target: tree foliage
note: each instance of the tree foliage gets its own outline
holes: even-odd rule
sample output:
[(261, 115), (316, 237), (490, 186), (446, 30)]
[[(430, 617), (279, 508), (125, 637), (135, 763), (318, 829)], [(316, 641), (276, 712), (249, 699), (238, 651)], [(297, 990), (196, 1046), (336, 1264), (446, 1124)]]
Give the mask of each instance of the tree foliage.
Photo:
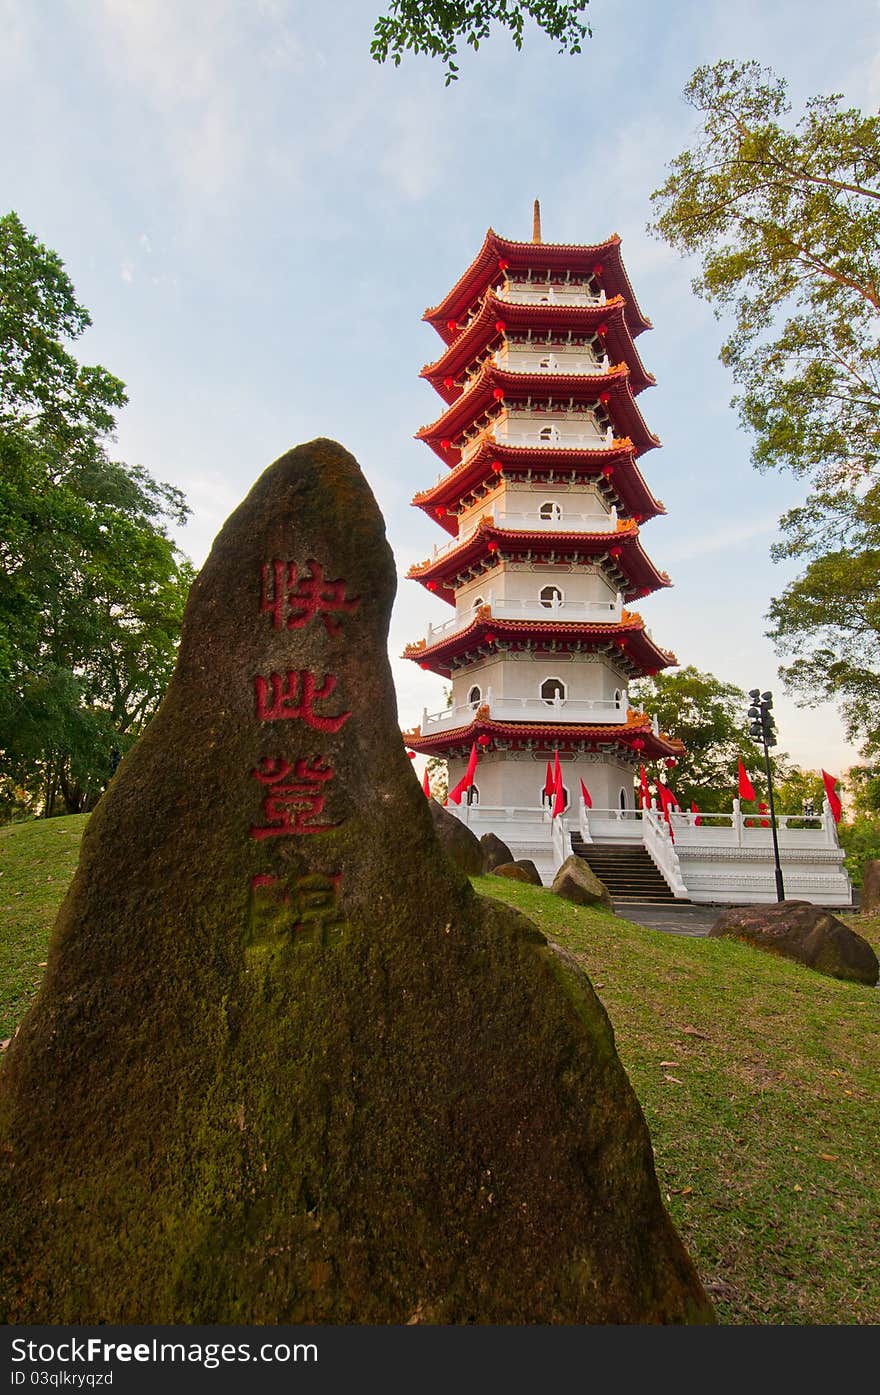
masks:
[[(656, 716), (660, 730), (683, 741), (687, 752), (670, 772), (659, 771), (674, 791), (682, 808), (688, 810), (693, 801), (704, 812), (729, 811), (737, 790), (738, 759), (742, 757), (760, 799), (766, 798), (762, 751), (748, 734), (747, 709), (750, 701), (742, 689), (690, 666), (642, 679), (629, 687), (632, 702)], [(785, 757), (776, 756), (772, 764), (774, 775), (783, 768)]]
[(657, 219), (653, 229), (678, 251), (703, 259), (694, 289), (734, 322), (720, 353), (743, 392), (734, 400), (755, 438), (753, 459), (758, 468), (787, 467), (825, 490), (875, 474), (880, 456), (880, 343), (877, 332), (880, 306), (880, 118), (841, 106), (841, 95), (813, 98), (794, 125), (785, 82), (757, 64), (726, 61), (696, 69), (684, 95), (702, 118), (698, 142), (672, 161), (667, 181), (652, 195)]
[(376, 20), (370, 54), (381, 64), (390, 57), (395, 66), (399, 66), (405, 53), (425, 54), (446, 64), (445, 82), (447, 86), (458, 78), (458, 66), (455, 61), (460, 40), (476, 50), (489, 35), (493, 22), (509, 31), (517, 50), (522, 49), (525, 20), (529, 16), (550, 37), (559, 42), (561, 52), (580, 53), (584, 39), (592, 34), (590, 28), (581, 18), (590, 0), (574, 0), (571, 4), (558, 0), (391, 0), (388, 14)]
[(0, 772), (7, 806), (75, 811), (92, 805), (112, 772), (113, 766), (156, 708), (169, 676), (192, 572), (166, 532), (166, 522), (182, 522), (187, 510), (181, 492), (153, 480), (145, 470), (110, 460), (104, 444), (125, 397), (123, 384), (100, 366), (80, 366), (64, 342), (81, 334), (90, 323), (59, 258), (30, 235), (14, 213), (0, 219), (0, 618)]

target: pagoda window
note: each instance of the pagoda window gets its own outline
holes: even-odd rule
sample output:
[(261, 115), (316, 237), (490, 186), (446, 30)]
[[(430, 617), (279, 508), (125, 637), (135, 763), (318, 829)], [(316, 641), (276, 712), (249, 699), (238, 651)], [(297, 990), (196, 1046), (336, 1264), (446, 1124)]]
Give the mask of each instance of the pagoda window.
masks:
[(625, 813), (628, 807), (627, 798), (627, 793), (625, 788), (621, 787), (619, 795), (619, 804), (621, 812)]
[(541, 519), (546, 520), (560, 521), (562, 518), (562, 510), (560, 505), (554, 501), (547, 501), (540, 506), (539, 515)]
[(557, 427), (548, 425), (541, 428), (539, 435), (539, 440), (549, 442), (559, 440), (559, 432)]
[(614, 703), (616, 708), (620, 709), (622, 704), (623, 696), (622, 690), (618, 688), (614, 692)]
[(481, 704), (482, 695), (480, 687), (476, 685), (470, 689), (468, 696), (468, 701), (469, 705), (476, 709)]
[(539, 599), (542, 606), (546, 608), (554, 608), (562, 604), (564, 600), (563, 592), (555, 585), (549, 585), (542, 588), (540, 592)]
[(541, 698), (545, 703), (552, 704), (566, 699), (566, 687), (564, 683), (560, 678), (554, 677), (548, 677), (541, 683), (540, 694)]

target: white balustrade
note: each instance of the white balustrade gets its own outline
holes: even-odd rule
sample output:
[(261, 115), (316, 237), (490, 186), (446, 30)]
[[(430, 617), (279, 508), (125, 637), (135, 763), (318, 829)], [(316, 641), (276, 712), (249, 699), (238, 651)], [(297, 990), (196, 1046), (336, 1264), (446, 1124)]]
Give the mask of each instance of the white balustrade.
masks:
[[(621, 623), (623, 606), (621, 596), (610, 602), (587, 602), (556, 600), (545, 602), (537, 598), (496, 600), (493, 590), (484, 598), (494, 620), (551, 621), (592, 624), (617, 624)], [(439, 625), (429, 624), (425, 640), (426, 647), (431, 647), (441, 639), (449, 637), (471, 625), (475, 617), (475, 610), (470, 606)]]
[(604, 288), (593, 294), (584, 287), (562, 287), (539, 283), (524, 284), (508, 283), (496, 291), (498, 299), (511, 303), (530, 304), (550, 304), (574, 306), (602, 305), (606, 303), (606, 293)]
[(626, 723), (627, 714), (626, 699), (593, 700), (524, 698), (496, 698), (489, 692), (477, 702), (446, 708), (433, 714), (423, 710), (421, 729), (423, 737), (469, 725), (479, 708), (488, 708), (491, 719), (515, 723), (558, 723), (614, 725)]
[[(607, 354), (598, 359), (588, 351), (574, 352), (542, 353), (533, 347), (528, 350), (512, 347), (496, 352), (492, 357), (496, 366), (507, 372), (533, 375), (542, 374), (565, 376), (599, 376), (609, 373), (610, 363)], [(471, 376), (477, 376), (479, 369)]]
[(651, 858), (677, 899), (688, 899), (688, 893), (684, 882), (678, 857), (668, 824), (653, 806), (643, 812), (642, 824), (644, 845)]

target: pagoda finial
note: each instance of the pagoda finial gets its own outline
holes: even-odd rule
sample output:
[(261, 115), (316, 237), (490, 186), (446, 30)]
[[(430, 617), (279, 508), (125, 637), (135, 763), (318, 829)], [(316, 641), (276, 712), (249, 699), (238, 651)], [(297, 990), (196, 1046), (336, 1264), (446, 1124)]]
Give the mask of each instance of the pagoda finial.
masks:
[(532, 239), (533, 243), (538, 243), (542, 242), (540, 203), (538, 199), (535, 198), (533, 212), (533, 230)]

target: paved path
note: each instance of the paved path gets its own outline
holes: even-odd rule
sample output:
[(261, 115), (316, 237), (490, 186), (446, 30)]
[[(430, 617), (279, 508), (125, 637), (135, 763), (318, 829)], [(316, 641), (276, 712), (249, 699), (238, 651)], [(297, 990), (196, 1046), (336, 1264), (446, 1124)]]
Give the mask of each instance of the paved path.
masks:
[(681, 903), (652, 904), (614, 900), (614, 910), (622, 917), (644, 926), (669, 933), (693, 937), (704, 937), (723, 910), (722, 906)]

